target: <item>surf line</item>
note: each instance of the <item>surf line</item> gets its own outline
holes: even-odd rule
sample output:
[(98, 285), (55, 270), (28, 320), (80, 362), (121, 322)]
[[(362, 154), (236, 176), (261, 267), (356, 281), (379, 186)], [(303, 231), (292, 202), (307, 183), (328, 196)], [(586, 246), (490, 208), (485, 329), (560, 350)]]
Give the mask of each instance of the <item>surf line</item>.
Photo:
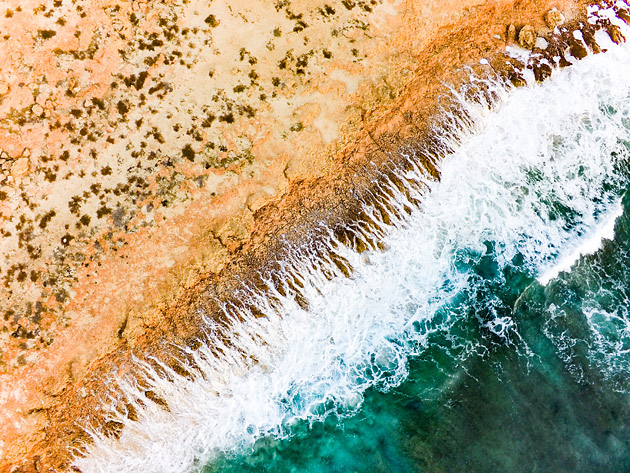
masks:
[(537, 279), (541, 285), (547, 285), (551, 280), (556, 278), (562, 272), (568, 272), (580, 258), (587, 255), (596, 253), (602, 246), (605, 240), (613, 240), (615, 235), (615, 224), (617, 220), (623, 213), (622, 199), (619, 198), (608, 213), (601, 218), (601, 223), (590, 235), (579, 241), (577, 246), (565, 253), (564, 256), (559, 256), (554, 265), (542, 273)]

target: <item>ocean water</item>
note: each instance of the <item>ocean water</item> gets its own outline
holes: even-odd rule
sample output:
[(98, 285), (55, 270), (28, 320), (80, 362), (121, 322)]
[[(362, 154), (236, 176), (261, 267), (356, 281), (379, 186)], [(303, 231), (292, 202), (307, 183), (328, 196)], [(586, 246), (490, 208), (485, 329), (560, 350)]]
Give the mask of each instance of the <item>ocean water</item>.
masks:
[[(192, 379), (167, 368), (140, 364), (146, 379), (142, 388), (132, 380), (121, 380), (126, 399), (136, 407), (138, 420), (130, 421), (112, 399), (111, 418), (126, 425), (118, 439), (92, 431), (94, 442), (76, 462), (81, 471), (158, 472), (616, 472), (630, 469), (630, 47), (599, 41), (611, 50), (554, 73), (550, 80), (515, 90), (488, 82), (493, 101), (461, 99), (467, 114), (452, 117), (442, 136), (443, 152), (436, 156), (441, 179), (431, 179), (415, 165), (421, 152), (412, 146), (401, 151), (410, 164), (391, 178), (384, 178), (374, 203), (366, 203), (361, 225), (352, 228), (366, 249), (361, 252), (334, 237), (293, 250), (265, 293), (244, 287), (241, 297), (258, 315), (241, 306), (224, 306), (226, 326), (207, 321), (209, 344), (188, 353)], [(147, 387), (168, 405), (168, 409), (147, 399)]]

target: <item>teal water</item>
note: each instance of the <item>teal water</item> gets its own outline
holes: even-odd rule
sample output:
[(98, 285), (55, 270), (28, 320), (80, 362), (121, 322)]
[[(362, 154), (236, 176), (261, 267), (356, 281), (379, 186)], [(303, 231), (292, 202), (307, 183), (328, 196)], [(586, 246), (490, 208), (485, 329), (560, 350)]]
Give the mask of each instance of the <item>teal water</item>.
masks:
[[(289, 440), (262, 439), (247, 454), (227, 457), (206, 467), (206, 472), (484, 472), (627, 472), (630, 468), (630, 319), (628, 312), (630, 297), (630, 193), (623, 198), (624, 214), (616, 220), (614, 241), (606, 241), (595, 254), (582, 257), (569, 273), (562, 273), (543, 287), (519, 267), (519, 255), (500, 272), (489, 242), (486, 254), (463, 258), (477, 289), (464, 295), (448, 309), (460, 312), (460, 321), (447, 332), (431, 335), (430, 348), (409, 362), (409, 376), (402, 385), (386, 392), (370, 389), (359, 413), (344, 420), (331, 415), (324, 423), (294, 425)], [(513, 321), (508, 338), (499, 338), (484, 326), (490, 311), (498, 310)], [(474, 345), (472, 353), (463, 347)]]

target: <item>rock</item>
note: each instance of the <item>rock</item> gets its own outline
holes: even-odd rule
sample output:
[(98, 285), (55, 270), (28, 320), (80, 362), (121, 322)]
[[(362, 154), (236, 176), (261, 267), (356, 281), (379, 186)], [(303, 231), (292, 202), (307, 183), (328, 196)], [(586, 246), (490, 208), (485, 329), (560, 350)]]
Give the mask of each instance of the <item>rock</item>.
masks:
[(588, 55), (588, 51), (584, 45), (584, 44), (579, 41), (575, 39), (573, 39), (569, 42), (570, 46), (570, 54), (574, 57), (578, 59), (582, 59)]
[(565, 22), (565, 16), (558, 10), (554, 7), (545, 14), (544, 17), (545, 22), (549, 28), (553, 29)]
[(43, 114), (44, 110), (42, 106), (36, 103), (31, 107), (31, 111), (34, 115), (39, 117)]
[(527, 83), (523, 75), (515, 71), (508, 76), (508, 78), (515, 88), (516, 87), (523, 87), (527, 85)]
[(514, 25), (510, 24), (507, 28), (506, 36), (506, 40), (508, 44), (512, 44), (515, 43), (516, 39), (516, 29)]
[(620, 28), (618, 26), (611, 23), (612, 24), (609, 24), (607, 28), (607, 32), (613, 42), (617, 44), (621, 44), (621, 43), (625, 42), (625, 38), (621, 32)]
[(518, 42), (520, 46), (526, 49), (531, 49), (535, 46), (536, 40), (536, 35), (535, 31), (533, 27), (529, 25), (525, 25), (520, 31), (518, 35)]
[(533, 68), (534, 75), (537, 82), (542, 82), (552, 75), (553, 70), (549, 64), (541, 62), (534, 65)]
[(535, 48), (537, 48), (541, 50), (546, 50), (549, 45), (549, 43), (545, 38), (539, 37), (536, 38)]
[(22, 157), (14, 162), (11, 168), (11, 173), (14, 178), (17, 178), (23, 176), (28, 173), (29, 169), (29, 161), (27, 157)]
[(10, 89), (8, 83), (4, 82), (5, 81), (0, 81), (0, 95), (4, 95), (8, 93)]
[(593, 33), (589, 30), (585, 30), (582, 32), (584, 41), (587, 45), (592, 51), (593, 53), (597, 54), (601, 52), (601, 48), (597, 42)]

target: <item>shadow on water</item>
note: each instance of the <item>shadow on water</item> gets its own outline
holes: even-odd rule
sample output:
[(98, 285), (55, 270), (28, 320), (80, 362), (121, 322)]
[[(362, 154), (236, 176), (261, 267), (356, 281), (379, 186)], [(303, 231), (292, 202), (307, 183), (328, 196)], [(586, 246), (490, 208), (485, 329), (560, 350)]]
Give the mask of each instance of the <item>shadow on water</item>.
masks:
[(263, 438), (245, 455), (223, 458), (206, 467), (205, 472), (625, 472), (630, 470), (630, 396), (630, 319), (627, 310), (630, 293), (630, 197), (627, 192), (623, 201), (624, 213), (616, 222), (615, 241), (605, 241), (597, 253), (581, 257), (569, 273), (562, 273), (543, 287), (521, 268), (522, 260), (518, 255), (502, 270), (496, 263), (493, 244), (488, 241), (484, 255), (460, 255), (456, 263), (470, 274), (472, 290), (459, 295), (445, 311), (456, 311), (459, 322), (446, 332), (436, 332), (430, 337), (428, 349), (409, 361), (409, 377), (401, 386), (388, 392), (369, 390), (359, 411), (353, 416), (341, 420), (331, 415), (322, 423), (297, 423), (291, 430), (290, 439)]

